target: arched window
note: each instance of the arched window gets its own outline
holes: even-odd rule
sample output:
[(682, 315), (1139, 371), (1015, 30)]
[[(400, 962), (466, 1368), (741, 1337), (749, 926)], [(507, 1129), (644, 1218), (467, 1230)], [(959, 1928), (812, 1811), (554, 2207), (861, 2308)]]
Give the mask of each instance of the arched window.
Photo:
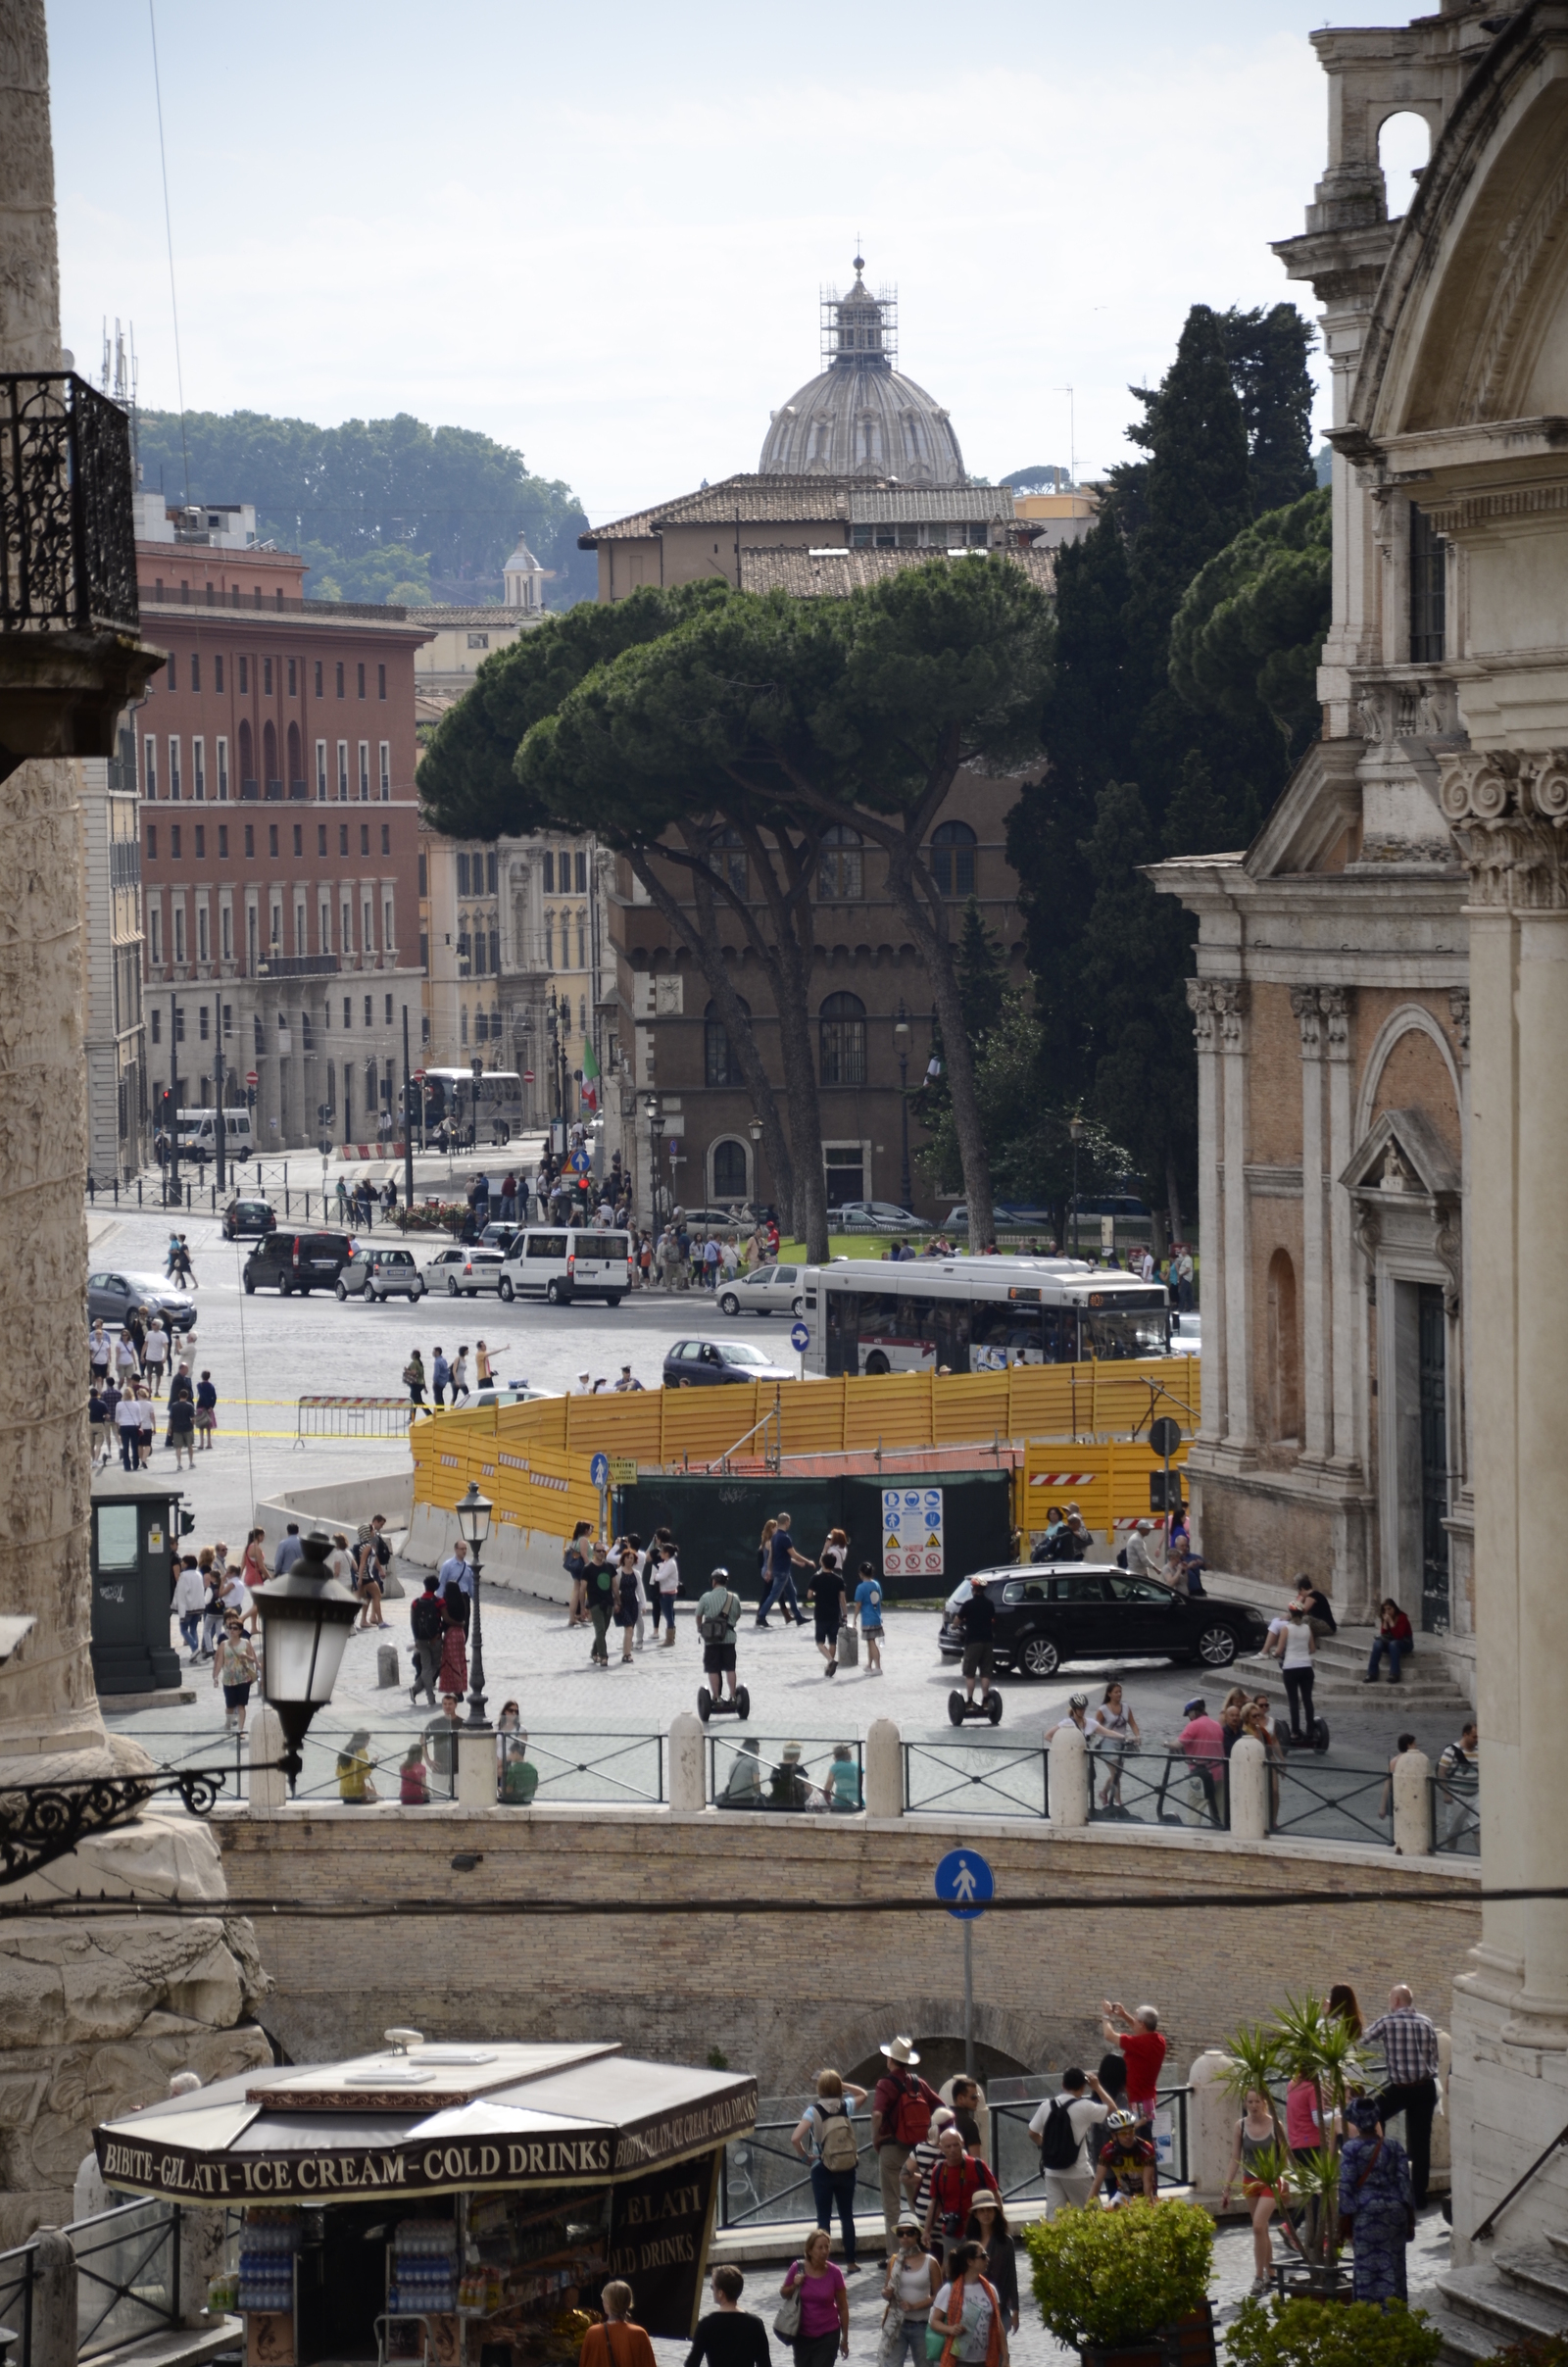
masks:
[(826, 998), (820, 1008), (820, 1073), (823, 1086), (863, 1086), (866, 1076), (865, 1006), (857, 995), (840, 991)]
[(281, 777), (278, 769), (277, 737), (274, 724), (269, 718), (264, 727), (263, 741), (265, 773), (264, 777), (270, 792), (274, 784), (280, 784)]
[(468, 1043), (468, 1013), (466, 1006), (463, 1006), (460, 1014), (460, 1041), (462, 1046), (466, 1048)]
[(474, 1026), (474, 1037), (476, 1042), (482, 1043), (488, 1040), (488, 1017), (482, 1008), (475, 1011)]
[(302, 793), (306, 787), (303, 764), (302, 742), (298, 722), (291, 721), (288, 726), (287, 739), (288, 763), (288, 778), (291, 795), (297, 783)]
[[(705, 1010), (705, 1084), (710, 1087), (739, 1086), (742, 1081), (741, 1071), (734, 1056), (724, 1024), (718, 1016), (715, 1004), (710, 1000)], [(750, 1006), (741, 998), (741, 1010), (750, 1017)]]
[(1267, 1284), (1269, 1415), (1272, 1435), (1278, 1441), (1295, 1441), (1300, 1437), (1300, 1366), (1296, 1275), (1289, 1252), (1279, 1248), (1269, 1261)]
[(241, 718), (238, 731), (238, 753), (242, 795), (252, 797), (257, 794), (252, 726), (248, 718)]
[(741, 834), (736, 827), (730, 825), (715, 834), (711, 842), (713, 868), (734, 892), (744, 899), (748, 894), (748, 864)]
[(940, 892), (945, 896), (966, 897), (974, 893), (976, 834), (967, 823), (949, 819), (933, 831), (930, 853), (931, 869)]
[(863, 859), (861, 838), (854, 828), (833, 824), (823, 835), (818, 872), (818, 895), (820, 900), (859, 900), (863, 892)]
[(742, 1202), (747, 1196), (747, 1155), (744, 1146), (736, 1140), (724, 1140), (713, 1145), (711, 1153), (712, 1194), (715, 1203)]

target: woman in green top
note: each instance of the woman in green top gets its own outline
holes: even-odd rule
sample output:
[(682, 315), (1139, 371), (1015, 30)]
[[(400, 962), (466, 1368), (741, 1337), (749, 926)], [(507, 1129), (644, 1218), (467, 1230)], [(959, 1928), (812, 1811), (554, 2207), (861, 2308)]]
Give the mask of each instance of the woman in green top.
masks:
[(830, 1810), (837, 1812), (858, 1812), (861, 1806), (859, 1772), (853, 1746), (847, 1743), (838, 1743), (835, 1748), (823, 1789)]

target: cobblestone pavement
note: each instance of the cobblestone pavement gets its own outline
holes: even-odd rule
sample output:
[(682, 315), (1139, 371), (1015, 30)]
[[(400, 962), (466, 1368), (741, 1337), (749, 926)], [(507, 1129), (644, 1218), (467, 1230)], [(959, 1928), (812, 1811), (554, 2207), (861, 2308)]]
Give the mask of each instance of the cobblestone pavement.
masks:
[[(1252, 2273), (1251, 2239), (1246, 2227), (1226, 2224), (1217, 2235), (1211, 2294), (1222, 2330), (1250, 2287)], [(1436, 2206), (1422, 2213), (1407, 2262), (1412, 2305), (1432, 2296), (1435, 2282), (1449, 2266), (1449, 2231)], [(1028, 2289), (1027, 2261), (1020, 2259), (1021, 2324), (1009, 2343), (1013, 2367), (1060, 2367), (1078, 2356), (1047, 2334)], [(875, 2359), (883, 2307), (875, 2265), (849, 2281), (851, 2300), (851, 2361), (858, 2367)], [(748, 2266), (743, 2305), (757, 2310), (770, 2326), (779, 2289), (789, 2263), (782, 2258), (776, 2263)], [(683, 2367), (688, 2344), (660, 2338), (654, 2344), (660, 2367)], [(787, 2348), (770, 2336), (770, 2344), (779, 2367), (790, 2367)]]

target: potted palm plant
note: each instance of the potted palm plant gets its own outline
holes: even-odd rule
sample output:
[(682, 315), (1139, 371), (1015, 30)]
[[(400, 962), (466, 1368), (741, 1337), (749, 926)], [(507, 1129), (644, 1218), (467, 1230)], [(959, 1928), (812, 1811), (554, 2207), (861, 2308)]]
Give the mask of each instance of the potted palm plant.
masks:
[[(1276, 2279), (1282, 2299), (1348, 2300), (1353, 2281), (1340, 2259), (1343, 2239), (1338, 2210), (1339, 2155), (1346, 2107), (1352, 2096), (1368, 2088), (1369, 2068), (1354, 2030), (1316, 1997), (1290, 1998), (1271, 2024), (1243, 2028), (1229, 2043), (1227, 2084), (1241, 2100), (1250, 2089), (1267, 2097), (1277, 2133), (1272, 2158), (1257, 2165), (1277, 2186), (1278, 2201), (1299, 2257), (1276, 2268)], [(1321, 2143), (1315, 2148), (1293, 2155), (1279, 2114), (1276, 2092), (1303, 2083), (1314, 2091)], [(1298, 2222), (1290, 2220), (1288, 2205), (1304, 2205)]]
[(1024, 2231), (1032, 2264), (1032, 2286), (1047, 2328), (1062, 2342), (1077, 2349), (1083, 2367), (1214, 2367), (1217, 2354), (1208, 2289), (1215, 2230), (1211, 2218), (1200, 2206), (1171, 2199), (1153, 2203), (1139, 2200), (1106, 2212), (1095, 2206), (1059, 2211), (1054, 2219)]

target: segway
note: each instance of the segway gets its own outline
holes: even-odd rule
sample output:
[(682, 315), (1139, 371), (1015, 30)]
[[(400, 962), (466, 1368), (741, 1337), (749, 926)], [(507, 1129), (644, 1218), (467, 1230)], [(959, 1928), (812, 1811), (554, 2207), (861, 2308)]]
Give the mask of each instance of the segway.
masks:
[(751, 1706), (749, 1689), (739, 1684), (733, 1700), (723, 1694), (712, 1694), (706, 1684), (698, 1690), (697, 1708), (700, 1719), (706, 1725), (713, 1715), (735, 1715), (742, 1723), (748, 1720)]
[(1294, 1739), (1288, 1726), (1276, 1726), (1282, 1748), (1285, 1751), (1311, 1750), (1315, 1754), (1322, 1755), (1329, 1750), (1331, 1738), (1330, 1729), (1325, 1718), (1319, 1715), (1313, 1717), (1309, 1737)]
[(961, 1727), (965, 1722), (984, 1720), (995, 1726), (1001, 1721), (1004, 1707), (1003, 1696), (989, 1683), (980, 1701), (967, 1700), (956, 1688), (949, 1695), (948, 1709), (950, 1720), (955, 1727)]

